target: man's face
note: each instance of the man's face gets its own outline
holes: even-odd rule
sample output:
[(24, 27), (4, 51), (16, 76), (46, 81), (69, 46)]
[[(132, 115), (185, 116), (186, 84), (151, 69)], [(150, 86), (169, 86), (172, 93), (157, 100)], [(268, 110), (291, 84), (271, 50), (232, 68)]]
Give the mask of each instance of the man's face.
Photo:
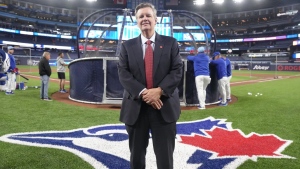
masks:
[(12, 49), (10, 50), (8, 50), (9, 55), (10, 54), (13, 54), (14, 52), (14, 50)]
[(222, 58), (221, 57), (221, 55), (217, 55), (215, 58), (215, 60)]
[(47, 56), (46, 54), (46, 59), (49, 60), (50, 60), (50, 54), (48, 54)]
[(137, 22), (138, 26), (142, 32), (145, 31), (153, 30), (154, 31), (157, 19), (155, 15), (154, 14), (153, 10), (149, 7), (147, 7), (139, 9), (136, 15), (137, 17)]

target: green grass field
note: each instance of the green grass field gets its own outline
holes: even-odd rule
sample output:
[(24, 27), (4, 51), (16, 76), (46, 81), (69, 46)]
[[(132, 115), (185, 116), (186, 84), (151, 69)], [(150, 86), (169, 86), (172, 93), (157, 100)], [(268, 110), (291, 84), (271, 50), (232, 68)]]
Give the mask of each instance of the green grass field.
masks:
[[(294, 141), (281, 153), (296, 158), (294, 159), (259, 158), (256, 162), (249, 160), (242, 164), (239, 168), (244, 169), (264, 169), (268, 168), (277, 169), (295, 169), (300, 167), (300, 125), (299, 121), (300, 117), (299, 92), (300, 76), (300, 72), (276, 72), (281, 76), (298, 76), (295, 78), (281, 79), (267, 82), (236, 86), (232, 86), (232, 94), (238, 98), (237, 102), (226, 107), (219, 107), (207, 109), (203, 111), (195, 110), (183, 111), (179, 120), (181, 122), (202, 119), (212, 116), (217, 119), (227, 119), (228, 122), (232, 122), (232, 128), (242, 130), (246, 135), (252, 132), (263, 134), (274, 134), (283, 139)], [(13, 133), (56, 130), (57, 131), (68, 130), (106, 124), (119, 124), (119, 110), (98, 109), (92, 108), (78, 107), (55, 101), (51, 102), (41, 101), (39, 98), (39, 89), (29, 88), (26, 91), (16, 90), (14, 96), (6, 96), (4, 92), (0, 93), (1, 108), (0, 109), (0, 136)], [(0, 169), (83, 169), (94, 168), (77, 156), (69, 152), (57, 149), (43, 148), (14, 144), (3, 142), (0, 141)], [(273, 75), (275, 72), (256, 71), (252, 71), (250, 76), (250, 71), (233, 71), (233, 77), (232, 82), (250, 80), (257, 78), (254, 74), (266, 74)], [(58, 87), (58, 83), (50, 82), (49, 94), (57, 91)], [(30, 86), (39, 85), (41, 81), (30, 78), (26, 85)], [(36, 68), (32, 67), (32, 72), (23, 75), (38, 75)], [(264, 94), (258, 97), (247, 95), (248, 92)], [(55, 71), (52, 67), (53, 75), (51, 78), (57, 78)], [(20, 71), (26, 67), (19, 67)]]

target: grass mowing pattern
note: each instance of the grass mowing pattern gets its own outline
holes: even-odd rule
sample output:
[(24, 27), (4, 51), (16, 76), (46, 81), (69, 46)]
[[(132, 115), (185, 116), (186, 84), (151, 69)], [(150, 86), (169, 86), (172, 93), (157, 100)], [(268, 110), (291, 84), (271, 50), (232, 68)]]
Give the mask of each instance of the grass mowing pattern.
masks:
[[(300, 78), (294, 78), (292, 79), (282, 79), (266, 82), (232, 87), (232, 94), (238, 97), (238, 102), (230, 106), (213, 108), (202, 111), (197, 110), (183, 111), (179, 121), (188, 121), (202, 119), (211, 116), (218, 118), (225, 118), (228, 122), (232, 122), (232, 127), (236, 129), (240, 129), (246, 134), (253, 132), (261, 134), (275, 134), (284, 139), (293, 140), (293, 143), (285, 149), (282, 153), (298, 159), (270, 159), (258, 158), (257, 162), (248, 161), (238, 168), (247, 169), (263, 169), (267, 168), (292, 169), (299, 168), (300, 164), (300, 126), (299, 122), (300, 116), (300, 112), (298, 88), (300, 83)], [(17, 90), (15, 96), (5, 96), (4, 92), (0, 93), (1, 108), (0, 119), (0, 135), (12, 133), (38, 131), (61, 130), (66, 130), (86, 127), (104, 124), (114, 124), (119, 123), (119, 111), (115, 110), (97, 109), (71, 106), (57, 101), (49, 102), (39, 100), (39, 89), (29, 88), (24, 91)], [(0, 168), (33, 169), (57, 169), (64, 168), (81, 169), (93, 168), (74, 154), (64, 151), (55, 149), (32, 147), (0, 142)], [(57, 92), (57, 83), (50, 83), (49, 93)], [(34, 85), (39, 85), (40, 81), (31, 78), (27, 84)], [(258, 93), (262, 93), (262, 96), (255, 97), (255, 95), (249, 96), (247, 92)], [(292, 72), (291, 75), (300, 74)], [(233, 79), (238, 77), (233, 75)], [(240, 73), (240, 71), (234, 71), (234, 72)]]

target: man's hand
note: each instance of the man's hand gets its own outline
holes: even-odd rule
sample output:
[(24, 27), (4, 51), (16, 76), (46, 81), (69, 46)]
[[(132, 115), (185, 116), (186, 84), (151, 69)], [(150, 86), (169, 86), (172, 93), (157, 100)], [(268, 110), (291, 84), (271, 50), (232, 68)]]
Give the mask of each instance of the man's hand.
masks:
[(163, 104), (161, 100), (159, 99), (158, 101), (154, 102), (153, 101), (151, 105), (154, 109), (158, 109), (158, 110), (162, 108)]
[(142, 93), (142, 97), (143, 101), (144, 101), (148, 104), (153, 106), (153, 108), (158, 109), (160, 109), (162, 106), (162, 100), (161, 102), (160, 98), (162, 94), (162, 90), (159, 86), (158, 88), (147, 89)]

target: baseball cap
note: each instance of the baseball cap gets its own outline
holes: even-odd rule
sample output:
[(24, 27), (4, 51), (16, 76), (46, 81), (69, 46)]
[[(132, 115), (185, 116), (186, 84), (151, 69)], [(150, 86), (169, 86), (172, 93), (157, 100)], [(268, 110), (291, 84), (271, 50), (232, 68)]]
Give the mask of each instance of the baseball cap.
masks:
[(220, 52), (214, 52), (212, 56), (212, 59), (215, 59), (216, 56), (220, 55)]
[(8, 50), (14, 50), (14, 47), (10, 46), (8, 46)]
[(196, 50), (200, 53), (200, 52), (204, 52), (205, 50), (206, 49), (202, 46), (201, 46)]
[(214, 52), (213, 55), (213, 57), (220, 55), (220, 52)]

